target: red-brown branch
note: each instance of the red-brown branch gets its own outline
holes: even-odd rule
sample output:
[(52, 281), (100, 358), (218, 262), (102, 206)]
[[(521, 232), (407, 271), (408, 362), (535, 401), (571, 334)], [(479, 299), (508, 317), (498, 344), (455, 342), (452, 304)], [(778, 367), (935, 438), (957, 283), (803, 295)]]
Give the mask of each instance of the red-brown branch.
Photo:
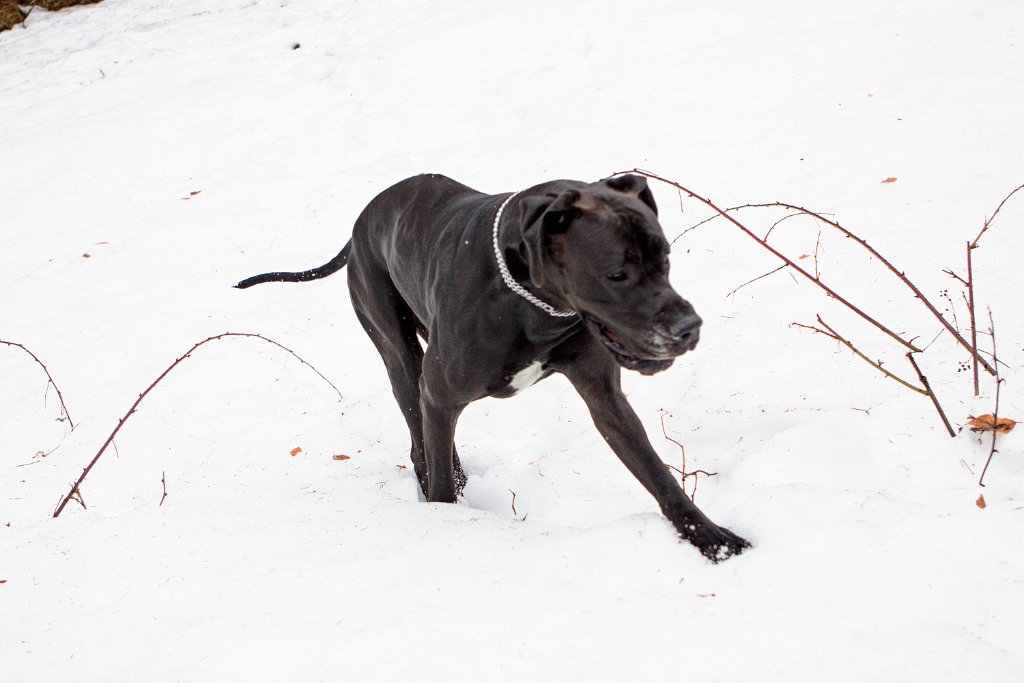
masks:
[(210, 342), (230, 337), (243, 337), (260, 339), (284, 350), (310, 368), (334, 389), (341, 400), (342, 396), (340, 390), (318, 370), (290, 349), (275, 341), (259, 334), (228, 332), (209, 337), (193, 345), (186, 353), (179, 357), (158, 376), (138, 397), (124, 416), (119, 419), (117, 425), (96, 454), (84, 469), (79, 478), (73, 483), (69, 492), (61, 501), (53, 513), (53, 517), (58, 517), (67, 505), (77, 495), (81, 499), (80, 485), (106, 450), (130, 416), (135, 413), (143, 399), (176, 367), (200, 347)]
[(931, 387), (926, 377), (922, 372), (912, 354), (908, 352), (906, 356), (918, 375), (919, 380), (925, 388), (926, 392), (940, 416), (951, 438), (955, 438), (956, 434), (938, 400), (937, 396)]
[(971, 244), (971, 249), (979, 247), (979, 242), (984, 233), (988, 230), (996, 216), (1010, 198), (1015, 195), (1018, 191), (1024, 190), (1024, 183), (1010, 192), (1000, 203), (992, 215), (985, 220), (982, 229)]
[(74, 430), (75, 426), (68, 411), (61, 392), (45, 364), (30, 350), (22, 344), (0, 339), (0, 344), (19, 348), (26, 353), (42, 368), (48, 379), (48, 383), (53, 386), (57, 394), (64, 415), (68, 421), (72, 431)]
[[(977, 346), (976, 313), (974, 291), (974, 284), (972, 260), (972, 246), (969, 242), (967, 245), (967, 280), (966, 285), (968, 293), (968, 304), (971, 334), (971, 345), (973, 380), (974, 395), (978, 396), (980, 392), (979, 381), (978, 363), (980, 359)], [(998, 379), (998, 369), (996, 366), (996, 376)]]
[(667, 429), (665, 423), (665, 417), (669, 415), (668, 411), (661, 409), (660, 421), (663, 434), (666, 439), (680, 448), (682, 464), (682, 469), (674, 467), (673, 465), (666, 463), (667, 467), (677, 473), (681, 476), (681, 484), (685, 493), (685, 484), (687, 479), (692, 477), (694, 481), (693, 493), (689, 494), (691, 501), (695, 500), (699, 479), (696, 475), (703, 474), (708, 477), (717, 476), (717, 472), (711, 472), (701, 469), (696, 469), (689, 472), (685, 471), (686, 463), (686, 457), (685, 446), (680, 442), (667, 434)]
[(998, 375), (998, 365), (999, 363), (996, 350), (996, 337), (991, 309), (989, 310), (990, 330), (992, 341), (992, 350), (993, 364), (997, 367), (996, 378), (995, 403), (992, 415), (992, 426), (993, 424), (991, 445), (989, 454), (979, 479), (979, 485), (984, 487), (984, 479), (988, 468), (996, 452), (996, 439), (999, 430), (995, 428), (999, 423), (999, 419), (998, 415), (999, 411), (1000, 391), (1001, 384), (1004, 380)]
[(770, 271), (752, 279), (742, 284), (727, 294), (725, 298), (735, 295), (738, 291), (744, 287), (769, 276), (787, 267), (785, 264), (784, 264)]

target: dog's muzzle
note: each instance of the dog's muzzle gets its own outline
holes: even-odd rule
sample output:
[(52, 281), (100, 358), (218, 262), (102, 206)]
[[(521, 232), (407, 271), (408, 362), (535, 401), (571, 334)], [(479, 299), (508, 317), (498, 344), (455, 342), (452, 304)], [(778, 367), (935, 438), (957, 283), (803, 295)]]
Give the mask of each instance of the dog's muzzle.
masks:
[(694, 315), (695, 319), (663, 331), (654, 330), (650, 341), (642, 345), (650, 348), (649, 352), (636, 353), (629, 350), (617, 332), (593, 316), (588, 314), (585, 318), (603, 344), (622, 367), (649, 375), (668, 369), (676, 357), (694, 348), (697, 344), (699, 335), (700, 319)]

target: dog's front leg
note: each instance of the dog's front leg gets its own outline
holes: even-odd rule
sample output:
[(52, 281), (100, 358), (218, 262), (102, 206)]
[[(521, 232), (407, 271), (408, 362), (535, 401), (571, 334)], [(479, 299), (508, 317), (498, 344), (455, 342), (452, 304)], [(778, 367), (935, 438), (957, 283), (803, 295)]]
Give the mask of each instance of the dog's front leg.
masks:
[(728, 530), (715, 524), (703, 514), (687, 496), (653, 448), (639, 419), (621, 391), (619, 367), (597, 356), (583, 363), (581, 358), (561, 368), (586, 403), (597, 428), (617, 456), (658, 502), (664, 515), (671, 521), (681, 536), (695, 546), (711, 561), (716, 562), (743, 551), (750, 543)]
[(457, 483), (454, 470), (453, 449), (454, 436), (457, 420), (464, 407), (443, 407), (431, 404), (425, 399), (420, 399), (424, 425), (424, 441), (428, 471), (428, 483), (427, 500), (431, 502), (440, 502), (455, 503), (457, 495)]

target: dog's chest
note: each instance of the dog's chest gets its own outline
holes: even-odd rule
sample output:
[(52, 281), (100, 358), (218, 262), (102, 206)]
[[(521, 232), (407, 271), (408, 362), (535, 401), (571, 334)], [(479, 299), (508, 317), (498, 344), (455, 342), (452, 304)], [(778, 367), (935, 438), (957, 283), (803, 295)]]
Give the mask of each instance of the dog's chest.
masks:
[(495, 387), (490, 391), (490, 395), (497, 398), (506, 398), (516, 395), (534, 384), (549, 373), (545, 368), (542, 361), (533, 361), (521, 369), (504, 377), (501, 385)]

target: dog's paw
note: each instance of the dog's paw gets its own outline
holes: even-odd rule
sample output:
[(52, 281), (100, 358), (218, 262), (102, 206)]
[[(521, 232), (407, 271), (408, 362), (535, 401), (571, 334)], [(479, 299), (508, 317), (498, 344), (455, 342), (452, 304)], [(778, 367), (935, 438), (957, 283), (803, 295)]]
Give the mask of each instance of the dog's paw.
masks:
[(456, 489), (456, 495), (461, 498), (464, 494), (464, 490), (468, 482), (468, 478), (465, 472), (460, 468), (456, 469), (454, 474)]
[(739, 554), (751, 546), (749, 542), (727, 529), (711, 524), (707, 524), (683, 531), (683, 537), (697, 548), (710, 562), (717, 563)]

